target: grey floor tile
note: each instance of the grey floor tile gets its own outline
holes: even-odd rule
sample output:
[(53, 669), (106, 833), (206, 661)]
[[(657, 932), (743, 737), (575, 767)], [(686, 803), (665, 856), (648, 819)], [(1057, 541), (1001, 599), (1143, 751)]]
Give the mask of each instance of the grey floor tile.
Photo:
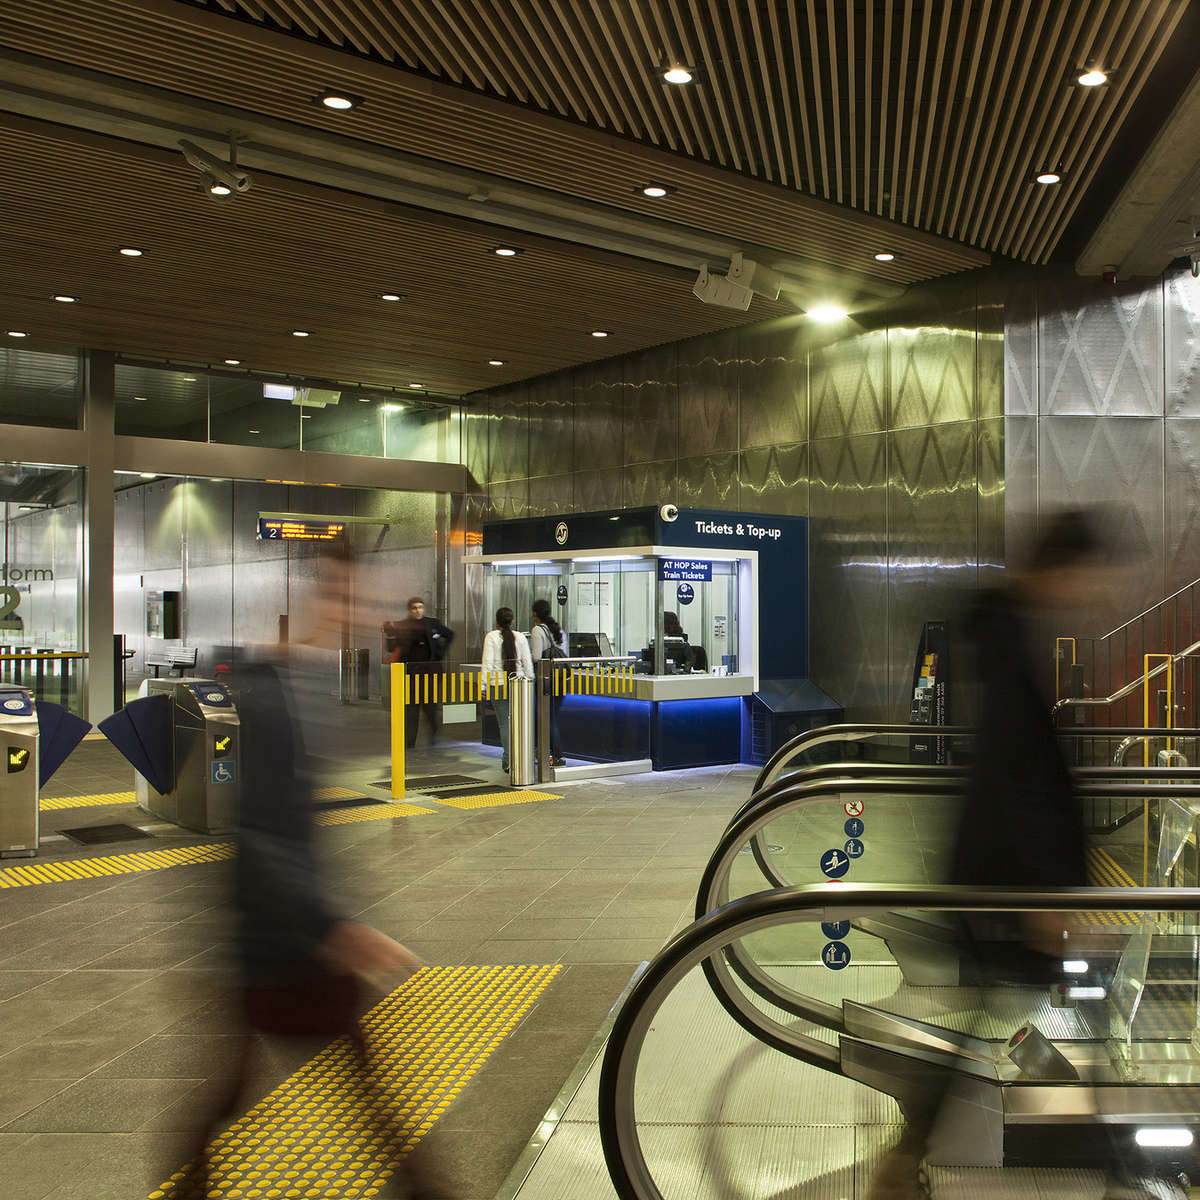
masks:
[(89, 1077), (70, 1086), (5, 1126), (5, 1131), (47, 1133), (81, 1133), (124, 1132), (136, 1127), (191, 1090), (201, 1081), (197, 1079), (122, 1079)]
[(563, 961), (570, 963), (623, 963), (634, 964), (652, 959), (663, 946), (660, 939), (579, 939), (569, 947)]
[(529, 915), (518, 917), (502, 926), (495, 936), (495, 940), (511, 939), (520, 940), (573, 940), (583, 934), (592, 922), (586, 917), (538, 916)]

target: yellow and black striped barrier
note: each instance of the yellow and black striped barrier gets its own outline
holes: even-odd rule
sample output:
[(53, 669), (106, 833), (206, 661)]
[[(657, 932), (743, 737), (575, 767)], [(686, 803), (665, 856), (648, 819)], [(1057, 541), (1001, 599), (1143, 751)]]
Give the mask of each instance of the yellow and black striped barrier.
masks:
[(553, 694), (557, 697), (577, 695), (631, 696), (633, 692), (634, 673), (632, 664), (620, 663), (596, 663), (577, 666), (552, 668), (553, 680)]

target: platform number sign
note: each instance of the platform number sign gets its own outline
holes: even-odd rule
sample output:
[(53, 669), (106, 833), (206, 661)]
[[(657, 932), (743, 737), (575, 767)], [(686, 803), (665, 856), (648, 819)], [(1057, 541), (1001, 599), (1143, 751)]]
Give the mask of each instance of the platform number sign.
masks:
[(851, 859), (842, 851), (832, 847), (822, 855), (819, 861), (821, 871), (829, 878), (838, 879), (844, 876), (849, 869)]
[(851, 958), (851, 951), (845, 943), (840, 941), (831, 941), (826, 944), (821, 953), (822, 962), (829, 970), (840, 971), (850, 964)]

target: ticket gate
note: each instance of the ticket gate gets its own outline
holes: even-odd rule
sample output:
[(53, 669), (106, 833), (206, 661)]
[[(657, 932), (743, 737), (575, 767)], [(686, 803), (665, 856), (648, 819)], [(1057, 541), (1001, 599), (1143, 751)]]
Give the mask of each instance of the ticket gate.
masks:
[(136, 769), (135, 792), (138, 805), (147, 812), (185, 828), (208, 834), (225, 833), (235, 828), (240, 796), (240, 722), (233, 698), (223, 683), (209, 680), (146, 679), (139, 689), (139, 697), (100, 724), (100, 728)]

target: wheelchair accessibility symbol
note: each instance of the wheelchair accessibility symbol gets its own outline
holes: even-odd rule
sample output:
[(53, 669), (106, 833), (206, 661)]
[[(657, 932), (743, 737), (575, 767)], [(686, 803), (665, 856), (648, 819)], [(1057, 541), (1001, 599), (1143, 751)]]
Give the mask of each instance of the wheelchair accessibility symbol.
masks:
[(212, 784), (230, 784), (235, 782), (236, 776), (235, 765), (233, 761), (217, 761), (211, 763), (210, 779)]

